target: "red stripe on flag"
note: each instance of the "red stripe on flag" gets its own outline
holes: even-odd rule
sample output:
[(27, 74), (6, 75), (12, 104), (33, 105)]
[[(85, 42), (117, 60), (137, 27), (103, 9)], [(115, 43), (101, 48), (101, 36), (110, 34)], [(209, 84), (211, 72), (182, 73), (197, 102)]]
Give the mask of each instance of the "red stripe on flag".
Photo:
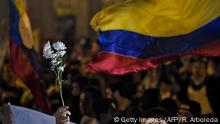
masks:
[(14, 73), (16, 77), (23, 81), (28, 88), (30, 88), (31, 91), (34, 97), (34, 100), (37, 106), (40, 107), (40, 108), (42, 112), (50, 114), (50, 109), (49, 102), (47, 97), (46, 92), (41, 81), (37, 72), (35, 72), (29, 59), (25, 54), (22, 49), (19, 48), (15, 42), (10, 41), (10, 62), (11, 68)]
[(92, 60), (92, 62), (88, 64), (85, 70), (87, 71), (85, 72), (98, 73), (103, 73), (117, 75), (121, 75), (133, 72), (146, 71), (154, 68), (158, 66), (157, 65), (163, 62), (173, 60), (178, 58), (182, 56), (189, 55), (209, 56), (220, 56), (220, 47), (219, 49), (220, 44), (220, 40), (219, 40), (215, 42), (212, 42), (206, 45), (195, 49), (188, 52), (184, 53), (180, 55), (170, 56), (160, 56), (147, 59), (142, 59), (126, 56), (121, 55), (109, 52), (99, 52), (96, 57)]

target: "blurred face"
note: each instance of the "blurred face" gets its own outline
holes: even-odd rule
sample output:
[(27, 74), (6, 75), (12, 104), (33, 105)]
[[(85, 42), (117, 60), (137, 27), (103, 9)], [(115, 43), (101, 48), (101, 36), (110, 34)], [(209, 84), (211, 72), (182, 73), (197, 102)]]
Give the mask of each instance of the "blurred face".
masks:
[(192, 76), (196, 79), (200, 79), (205, 77), (206, 75), (206, 70), (205, 63), (201, 62), (196, 62), (192, 63)]
[(97, 53), (99, 49), (99, 46), (97, 42), (92, 42), (92, 46), (91, 51), (93, 54)]
[(210, 60), (208, 63), (207, 68), (207, 72), (210, 76), (211, 75), (215, 74), (216, 68), (216, 66), (214, 62)]
[(80, 87), (78, 83), (72, 83), (72, 96), (79, 96), (80, 94)]
[(114, 91), (116, 92), (113, 92), (113, 100), (118, 103), (119, 102), (121, 97), (120, 98), (120, 93), (118, 91)]
[(137, 88), (136, 96), (139, 98), (141, 98), (143, 95), (143, 90), (141, 85), (140, 84)]
[(76, 44), (74, 47), (74, 52), (72, 52), (74, 55), (78, 57), (82, 55), (83, 53), (83, 52), (81, 44)]
[(112, 94), (113, 96), (112, 90), (110, 88), (106, 88), (106, 98), (108, 99), (112, 99)]
[(80, 95), (80, 109), (81, 113), (87, 115), (92, 115), (90, 114), (94, 113), (93, 105), (93, 101), (90, 95), (86, 93), (82, 92)]
[(164, 83), (162, 83), (160, 87), (160, 96), (162, 101), (163, 99), (172, 97), (172, 92), (170, 86)]

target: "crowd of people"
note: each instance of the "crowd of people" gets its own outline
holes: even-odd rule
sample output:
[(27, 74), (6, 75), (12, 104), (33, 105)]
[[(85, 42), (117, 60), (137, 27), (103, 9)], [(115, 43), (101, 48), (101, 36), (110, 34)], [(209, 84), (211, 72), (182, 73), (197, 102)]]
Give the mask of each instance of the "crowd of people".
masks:
[[(84, 71), (84, 68), (99, 50), (99, 46), (95, 40), (81, 39), (75, 44), (66, 45), (69, 47), (66, 55), (64, 59), (66, 66), (63, 78), (66, 79), (63, 89), (63, 93), (65, 104), (70, 112), (70, 121), (82, 124), (107, 124), (116, 123), (114, 119), (115, 117), (138, 118), (140, 117), (145, 118), (156, 117), (160, 118), (173, 117), (186, 117), (186, 119), (190, 119), (190, 117), (200, 117), (215, 118), (220, 117), (220, 63), (220, 58), (211, 58), (192, 56), (183, 57), (179, 59), (164, 63), (152, 70), (119, 76), (100, 74), (89, 74)], [(2, 105), (9, 102), (12, 104), (22, 106), (33, 109), (37, 109), (33, 101), (33, 97), (29, 89), (19, 81), (15, 79), (9, 69), (9, 62), (6, 58), (0, 72), (0, 104)], [(58, 108), (62, 106), (59, 94), (59, 88), (56, 84), (54, 75), (50, 69), (48, 61), (42, 58), (41, 61), (43, 68), (43, 75), (42, 79), (44, 83), (51, 106), (51, 113), (56, 113)], [(58, 122), (63, 120), (58, 118)]]

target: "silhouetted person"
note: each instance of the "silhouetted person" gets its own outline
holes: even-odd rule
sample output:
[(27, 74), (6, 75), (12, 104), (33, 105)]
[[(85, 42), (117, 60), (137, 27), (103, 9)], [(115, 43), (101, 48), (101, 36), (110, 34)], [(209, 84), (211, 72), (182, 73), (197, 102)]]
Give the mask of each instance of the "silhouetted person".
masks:
[(95, 106), (94, 106), (96, 114), (96, 118), (97, 118), (100, 124), (110, 124), (114, 122), (114, 120), (113, 120), (116, 115), (115, 114), (116, 109), (115, 106), (111, 100), (107, 99), (103, 99), (95, 103)]
[(115, 101), (117, 107), (118, 113), (117, 117), (140, 117), (141, 113), (137, 105), (132, 102), (132, 97), (134, 94), (134, 92), (131, 92), (133, 87), (132, 86), (132, 85), (128, 83), (130, 82), (117, 82), (112, 85), (113, 96), (113, 100)]
[(187, 122), (190, 124), (192, 123), (193, 124), (192, 120), (190, 123), (191, 118), (194, 117), (201, 117), (201, 108), (199, 103), (194, 101), (188, 100), (190, 101), (186, 101), (180, 104), (179, 109), (177, 113), (177, 117), (179, 118), (179, 123), (181, 124), (185, 124)]
[(159, 89), (152, 89), (154, 88), (145, 90), (143, 95), (142, 100), (141, 107), (143, 111), (148, 111), (150, 109), (157, 107), (159, 107), (160, 99), (160, 94)]
[(171, 117), (171, 115), (165, 110), (161, 108), (157, 107), (158, 108), (153, 108), (148, 110), (144, 112), (143, 111), (142, 119), (144, 119), (141, 124), (169, 124), (167, 121), (167, 117)]
[(82, 93), (80, 95), (80, 108), (81, 112), (83, 115), (82, 120), (81, 118), (80, 124), (91, 124), (89, 123), (93, 124), (98, 123), (96, 118), (95, 107), (94, 109), (95, 103), (96, 103), (103, 98), (101, 92), (97, 89), (93, 87), (89, 87), (82, 91)]
[(160, 102), (160, 107), (166, 110), (174, 117), (176, 116), (178, 108), (177, 105), (176, 101), (171, 98), (167, 98), (163, 100)]

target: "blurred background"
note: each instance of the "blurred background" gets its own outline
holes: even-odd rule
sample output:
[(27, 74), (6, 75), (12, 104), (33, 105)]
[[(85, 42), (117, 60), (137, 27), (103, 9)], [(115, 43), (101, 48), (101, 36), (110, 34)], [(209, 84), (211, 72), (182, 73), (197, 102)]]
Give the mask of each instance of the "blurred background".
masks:
[[(168, 112), (176, 116), (178, 115), (178, 112), (191, 115), (191, 114), (210, 117), (219, 116), (220, 110), (220, 100), (219, 95), (220, 87), (220, 58), (195, 57), (189, 56), (176, 60), (162, 64), (157, 68), (149, 71), (121, 76), (112, 76), (101, 74), (89, 74), (84, 72), (84, 67), (95, 55), (99, 50), (99, 46), (97, 40), (97, 33), (92, 30), (89, 23), (94, 14), (106, 6), (113, 3), (122, 2), (119, 0), (26, 0), (27, 13), (30, 19), (34, 41), (34, 46), (40, 59), (43, 68), (43, 77), (41, 77), (44, 83), (51, 107), (51, 113), (54, 113), (61, 104), (59, 93), (59, 89), (55, 83), (55, 77), (50, 69), (49, 62), (42, 57), (42, 47), (48, 40), (53, 42), (60, 40), (64, 42), (68, 49), (63, 62), (67, 65), (63, 76), (67, 81), (64, 87), (64, 98), (72, 113), (71, 119), (74, 123), (82, 121), (82, 116), (87, 115), (91, 120), (94, 118), (104, 124), (110, 123), (115, 115), (131, 117), (148, 116), (151, 109), (159, 107), (163, 109), (154, 110), (164, 113)], [(18, 80), (14, 77), (9, 65), (8, 46), (9, 17), (8, 10), (7, 0), (1, 0), (0, 3), (0, 89), (0, 105), (8, 102), (33, 109), (39, 110), (33, 101), (33, 97), (30, 90)], [(203, 90), (197, 94), (197, 90), (193, 89), (199, 89), (204, 86), (207, 90)]]

